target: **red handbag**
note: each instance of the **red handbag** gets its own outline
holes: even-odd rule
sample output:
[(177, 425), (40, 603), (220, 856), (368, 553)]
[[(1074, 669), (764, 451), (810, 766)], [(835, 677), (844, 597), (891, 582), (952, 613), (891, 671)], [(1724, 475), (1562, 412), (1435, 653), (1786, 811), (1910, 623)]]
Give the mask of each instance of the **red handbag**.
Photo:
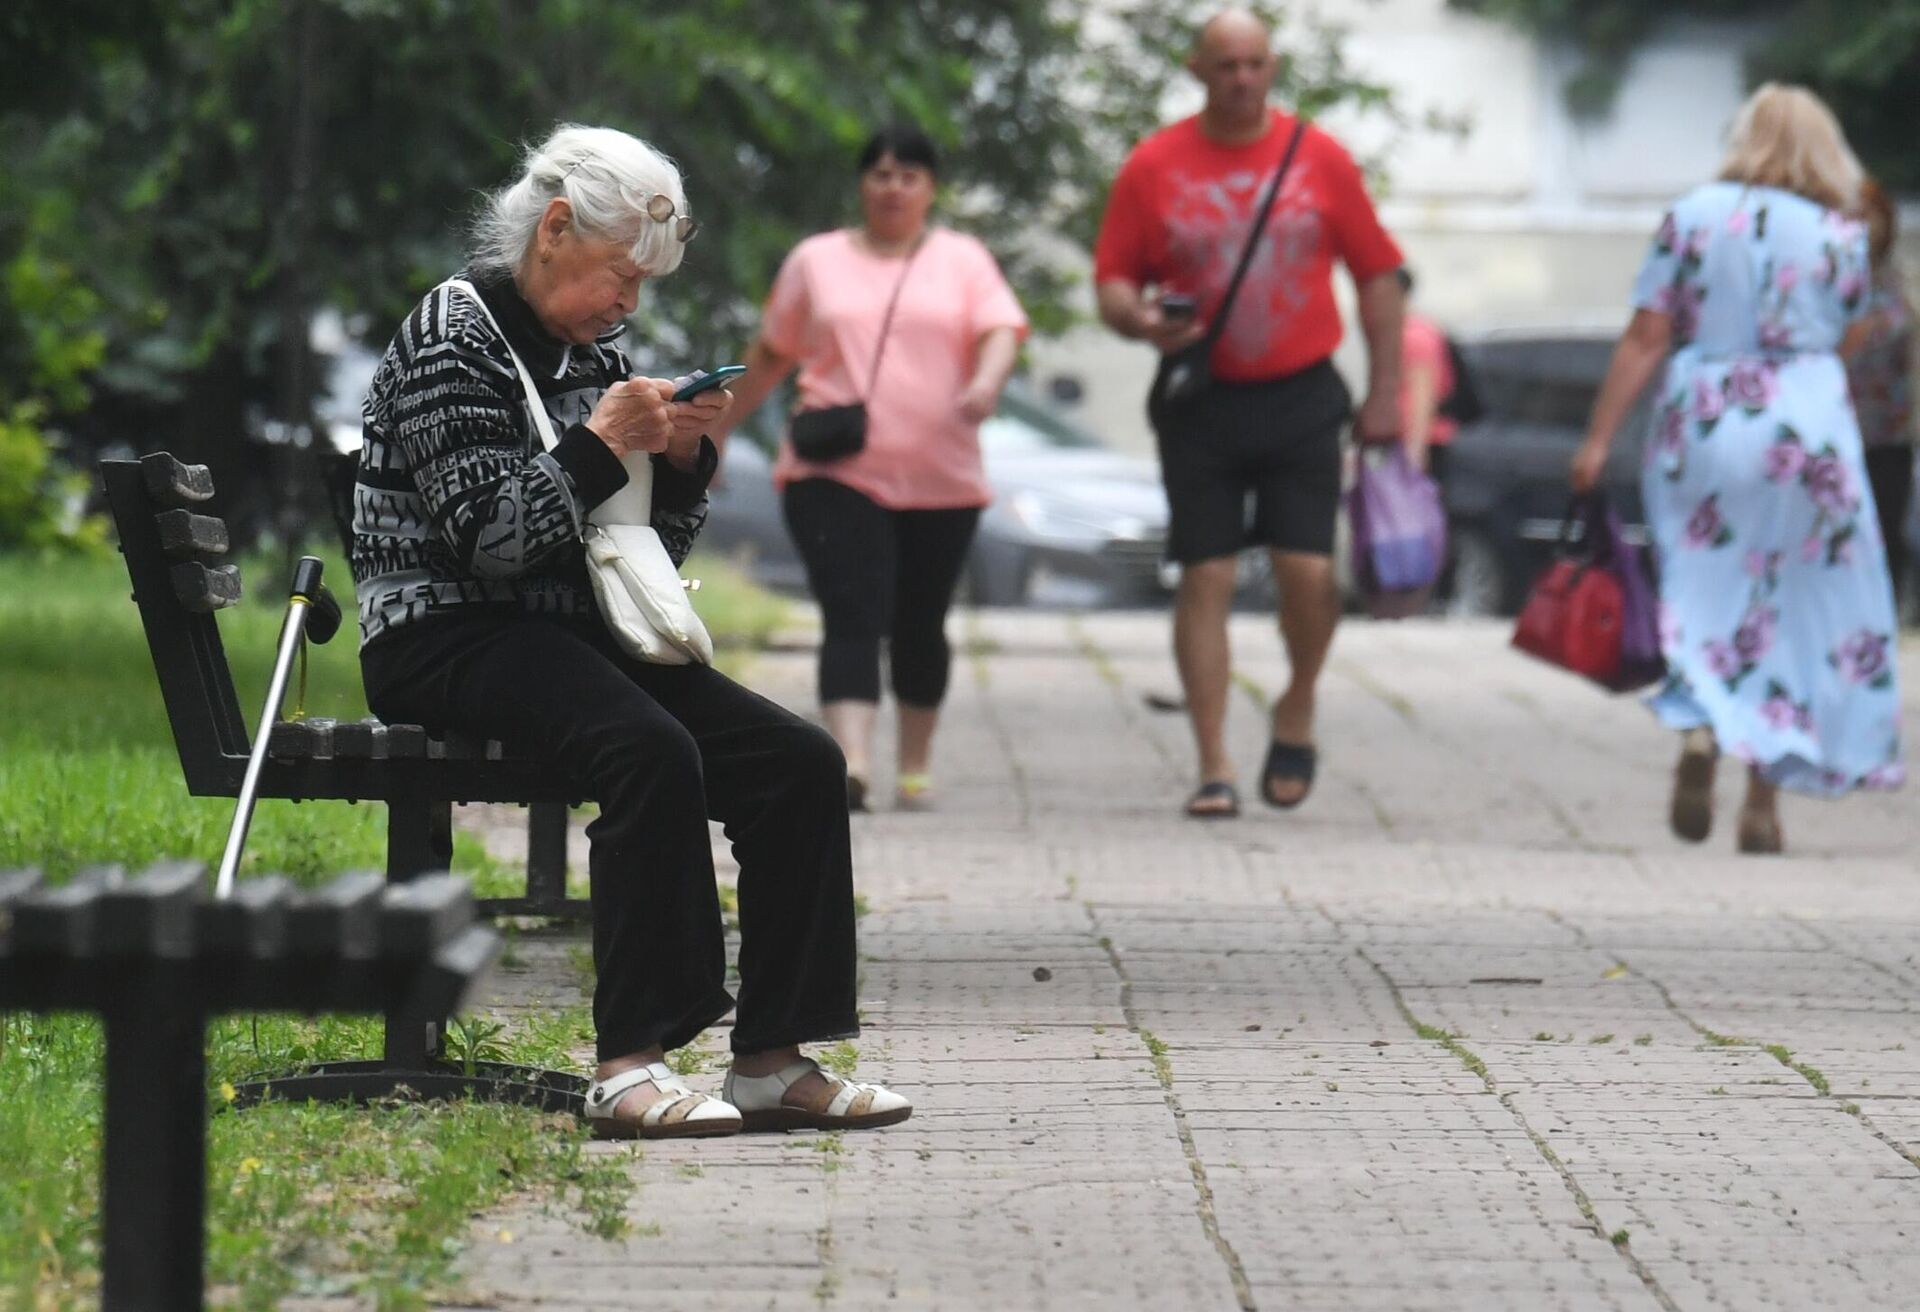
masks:
[(1537, 580), (1522, 611), (1511, 644), (1536, 657), (1603, 684), (1612, 684), (1622, 670), (1624, 592), (1614, 572), (1587, 562), (1563, 559), (1554, 562)]

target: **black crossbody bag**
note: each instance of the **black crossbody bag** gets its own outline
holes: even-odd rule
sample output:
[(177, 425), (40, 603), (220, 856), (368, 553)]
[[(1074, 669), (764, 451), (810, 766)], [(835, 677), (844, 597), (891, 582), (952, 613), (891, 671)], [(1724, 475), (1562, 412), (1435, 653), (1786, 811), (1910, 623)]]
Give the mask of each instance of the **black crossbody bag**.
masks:
[(1164, 357), (1151, 390), (1154, 410), (1187, 403), (1205, 391), (1212, 383), (1210, 353), (1226, 327), (1235, 301), (1268, 218), (1306, 130), (1306, 119), (1300, 118), (1264, 196), (1223, 299), (1201, 340)]
[[(864, 449), (869, 421), (865, 399), (853, 404), (798, 411), (790, 419), (790, 437), (795, 454), (803, 460), (825, 463), (843, 459)], [(894, 313), (912, 265), (925, 241), (924, 234), (907, 258), (888, 304), (870, 370), (866, 398), (872, 396)]]

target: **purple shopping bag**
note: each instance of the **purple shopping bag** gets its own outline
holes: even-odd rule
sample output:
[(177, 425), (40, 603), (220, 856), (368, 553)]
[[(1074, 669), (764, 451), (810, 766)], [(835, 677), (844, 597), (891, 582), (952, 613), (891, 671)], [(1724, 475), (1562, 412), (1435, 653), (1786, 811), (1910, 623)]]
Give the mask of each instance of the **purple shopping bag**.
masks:
[(1361, 451), (1356, 480), (1348, 496), (1355, 578), (1371, 612), (1380, 617), (1399, 617), (1424, 610), (1427, 597), (1439, 577), (1446, 552), (1446, 521), (1437, 484), (1413, 466), (1398, 445), (1380, 456)]
[(1606, 569), (1618, 579), (1622, 596), (1621, 625), (1621, 661), (1617, 675), (1605, 683), (1613, 691), (1631, 691), (1645, 686), (1664, 676), (1665, 665), (1660, 643), (1657, 602), (1640, 549), (1626, 540), (1619, 515), (1603, 494), (1595, 493), (1583, 499), (1585, 504), (1569, 510), (1570, 522), (1578, 514), (1584, 516), (1589, 556), (1596, 567)]

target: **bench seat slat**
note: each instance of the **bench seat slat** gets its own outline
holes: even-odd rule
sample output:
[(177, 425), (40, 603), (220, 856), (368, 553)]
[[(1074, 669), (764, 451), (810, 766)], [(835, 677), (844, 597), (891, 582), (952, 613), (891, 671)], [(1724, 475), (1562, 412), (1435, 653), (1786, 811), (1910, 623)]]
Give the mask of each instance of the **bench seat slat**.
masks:
[(435, 951), (430, 961), (416, 972), (405, 1010), (406, 1015), (441, 1016), (453, 1014), (459, 1010), (470, 991), (479, 984), (500, 950), (501, 940), (495, 932), (484, 926), (474, 925), (462, 931)]
[(475, 903), (467, 881), (451, 874), (426, 875), (400, 884), (389, 885), (385, 893), (381, 926), (381, 955), (388, 960), (413, 961), (424, 959), (459, 932), (475, 922)]
[(331, 759), (335, 756), (334, 742), (335, 720), (324, 717), (310, 717), (302, 720), (276, 722), (270, 731), (269, 754), (276, 758), (297, 760), (314, 759), (318, 760)]
[(203, 903), (198, 909), (201, 939), (207, 951), (219, 956), (269, 961), (286, 953), (288, 916), (295, 897), (295, 886), (283, 875), (268, 875), (237, 881), (227, 901)]
[(333, 732), (333, 753), (336, 758), (369, 760), (387, 758), (387, 735), (385, 726), (377, 720), (369, 718), (357, 721), (336, 723)]
[(22, 869), (0, 871), (0, 908), (26, 895), (38, 887), (42, 880), (42, 873), (36, 866)]
[(95, 949), (101, 956), (182, 959), (191, 956), (194, 948), (194, 907), (204, 886), (205, 866), (193, 861), (170, 861), (150, 866), (140, 877), (105, 888), (99, 893)]
[(429, 737), (423, 726), (409, 724), (392, 724), (387, 726), (388, 759), (424, 759), (428, 757)]
[(100, 893), (124, 877), (123, 869), (111, 866), (83, 869), (64, 885), (39, 889), (18, 900), (13, 906), (10, 947), (18, 955), (41, 955), (87, 960), (95, 958)]
[(348, 873), (296, 899), (288, 914), (288, 951), (295, 956), (369, 960), (378, 953), (380, 899), (386, 883), (380, 874), (369, 872)]

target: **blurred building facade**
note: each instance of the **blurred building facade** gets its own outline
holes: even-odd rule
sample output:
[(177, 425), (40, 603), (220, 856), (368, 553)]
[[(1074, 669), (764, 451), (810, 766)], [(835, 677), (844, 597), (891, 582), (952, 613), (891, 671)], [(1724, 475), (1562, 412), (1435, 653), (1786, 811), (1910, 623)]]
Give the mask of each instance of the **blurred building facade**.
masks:
[[(1319, 15), (1346, 28), (1347, 61), (1362, 76), (1388, 84), (1411, 124), (1396, 127), (1377, 116), (1330, 113), (1325, 124), (1381, 175), (1381, 210), (1419, 276), (1418, 300), (1424, 312), (1457, 330), (1582, 327), (1611, 331), (1624, 323), (1630, 282), (1667, 201), (1715, 172), (1732, 118), (1744, 98), (1742, 58), (1764, 29), (1733, 23), (1672, 24), (1634, 58), (1609, 115), (1593, 121), (1574, 117), (1563, 92), (1577, 59), (1501, 24), (1449, 9), (1442, 0), (1319, 0)], [(1081, 418), (1115, 443), (1133, 449), (1151, 449), (1143, 407), (1152, 354), (1091, 324), (1031, 350), (1040, 382), (1062, 374), (1082, 381)], [(1352, 382), (1364, 379), (1349, 286), (1339, 277), (1350, 328), (1338, 359)], [(1167, 119), (1195, 112), (1201, 99), (1196, 84), (1167, 105)], [(1429, 112), (1466, 121), (1464, 134), (1421, 126)]]

